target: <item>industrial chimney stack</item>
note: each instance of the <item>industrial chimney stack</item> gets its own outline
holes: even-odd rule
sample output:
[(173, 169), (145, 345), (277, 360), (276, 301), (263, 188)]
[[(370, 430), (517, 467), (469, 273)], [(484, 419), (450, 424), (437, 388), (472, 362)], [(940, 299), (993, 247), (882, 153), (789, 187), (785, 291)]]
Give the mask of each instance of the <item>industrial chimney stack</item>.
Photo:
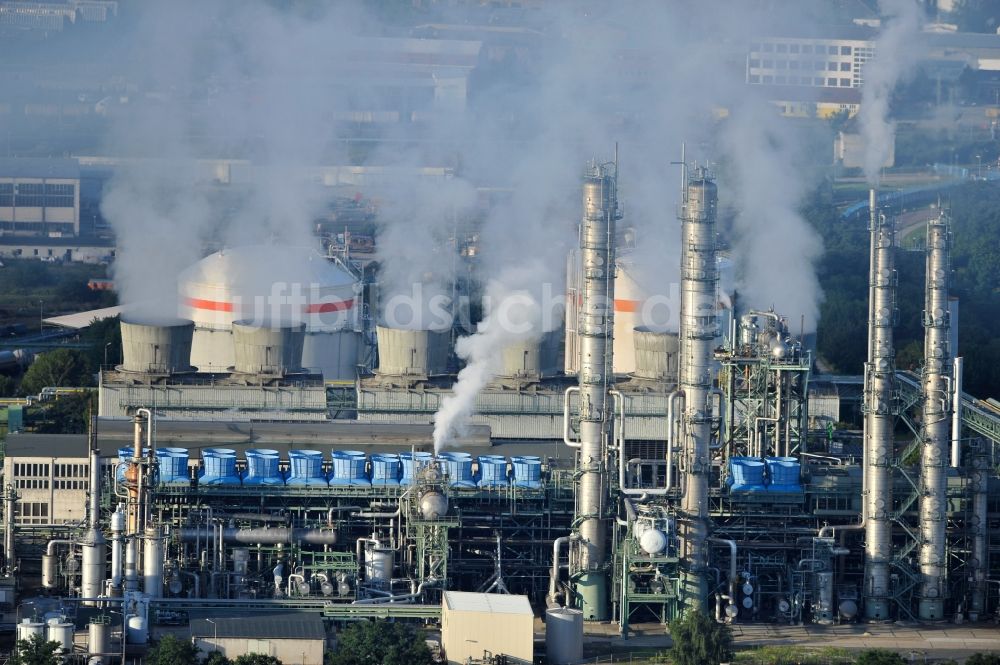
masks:
[(681, 464), (685, 479), (680, 525), (685, 602), (692, 608), (702, 608), (707, 593), (706, 574), (708, 554), (708, 484), (710, 468), (710, 444), (712, 417), (710, 398), (712, 389), (711, 370), (712, 346), (717, 333), (716, 305), (717, 301), (716, 232), (717, 187), (704, 169), (698, 168), (687, 181), (681, 218), (682, 253), (679, 384), (685, 403), (680, 430), (683, 434)]
[(612, 386), (613, 351), (612, 346), (615, 250), (614, 243), (616, 222), (620, 219), (617, 197), (617, 163), (589, 166), (583, 184), (583, 215), (580, 231), (582, 274), (581, 303), (578, 322), (580, 355), (579, 384), (580, 424), (579, 483), (575, 521), (578, 525), (577, 558), (580, 573), (575, 584), (585, 618), (591, 620), (606, 620), (608, 616), (607, 587), (607, 551), (609, 508), (607, 466), (607, 452), (612, 436), (613, 418), (609, 390)]
[(869, 360), (866, 365), (864, 402), (865, 424), (865, 494), (863, 499), (866, 503), (865, 572), (864, 585), (865, 615), (870, 620), (889, 620), (889, 570), (892, 553), (892, 472), (894, 419), (892, 405), (894, 374), (894, 350), (893, 331), (896, 315), (895, 291), (896, 283), (894, 248), (894, 224), (878, 212), (877, 195), (874, 189), (870, 193), (870, 208), (871, 260), (869, 279)]
[(950, 220), (943, 210), (937, 218), (928, 221), (926, 243), (925, 307), (923, 314), (923, 324), (925, 328), (925, 352), (922, 382), (923, 412), (921, 471), (920, 524), (921, 544), (919, 558), (921, 576), (918, 617), (923, 620), (939, 620), (944, 618), (944, 599), (946, 588), (947, 467), (949, 462), (952, 397), (950, 383), (952, 371), (952, 352), (950, 348), (949, 292)]

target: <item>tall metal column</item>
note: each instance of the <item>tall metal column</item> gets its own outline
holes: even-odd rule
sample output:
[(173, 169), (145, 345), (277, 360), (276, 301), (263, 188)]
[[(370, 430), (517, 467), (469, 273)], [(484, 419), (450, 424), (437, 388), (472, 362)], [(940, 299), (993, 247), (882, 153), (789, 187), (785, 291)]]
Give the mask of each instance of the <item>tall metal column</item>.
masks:
[(580, 426), (579, 483), (575, 519), (580, 537), (576, 545), (578, 562), (575, 589), (586, 620), (607, 620), (609, 616), (607, 585), (608, 483), (607, 449), (612, 436), (613, 418), (609, 391), (612, 381), (612, 347), (615, 253), (614, 241), (616, 221), (620, 218), (617, 199), (617, 168), (615, 164), (594, 165), (586, 171), (583, 183), (583, 216), (580, 232), (582, 284), (578, 326), (580, 355), (579, 382)]
[(925, 305), (923, 320), (925, 331), (925, 353), (923, 373), (923, 414), (921, 472), (920, 523), (921, 544), (919, 555), (921, 578), (919, 596), (918, 617), (923, 620), (939, 620), (944, 618), (944, 598), (946, 591), (946, 511), (947, 467), (949, 463), (952, 397), (949, 382), (952, 371), (951, 352), (949, 348), (950, 330), (948, 294), (950, 263), (949, 259), (950, 221), (943, 211), (938, 217), (927, 222), (926, 253)]
[(680, 528), (684, 602), (691, 609), (704, 607), (707, 586), (705, 574), (708, 560), (708, 477), (710, 469), (711, 407), (710, 400), (712, 343), (717, 334), (717, 282), (715, 225), (716, 221), (717, 188), (704, 169), (696, 169), (688, 181), (681, 215), (682, 264), (680, 337), (682, 342), (678, 382), (686, 400), (681, 424), (682, 438), (681, 456), (684, 485)]
[(873, 259), (869, 273), (870, 299), (869, 338), (870, 360), (866, 365), (864, 405), (865, 419), (865, 495), (862, 499), (866, 502), (865, 573), (864, 587), (865, 615), (869, 620), (889, 620), (889, 569), (892, 553), (892, 475), (894, 414), (892, 406), (894, 374), (894, 350), (893, 331), (896, 315), (895, 291), (896, 283), (894, 248), (894, 224), (879, 213), (875, 203), (877, 198), (873, 189), (870, 199), (871, 207), (870, 227)]

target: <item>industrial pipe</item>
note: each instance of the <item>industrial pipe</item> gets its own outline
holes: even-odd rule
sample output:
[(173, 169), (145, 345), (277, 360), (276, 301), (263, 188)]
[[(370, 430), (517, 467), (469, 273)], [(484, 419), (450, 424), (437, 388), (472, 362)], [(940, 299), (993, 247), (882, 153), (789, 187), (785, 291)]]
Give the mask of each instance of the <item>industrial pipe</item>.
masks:
[[(274, 527), (243, 529), (227, 527), (221, 527), (221, 542), (228, 544), (258, 544), (265, 545), (302, 543), (314, 545), (334, 545), (337, 541), (337, 535), (335, 531), (321, 528), (302, 528)], [(200, 539), (216, 541), (220, 539), (212, 530), (201, 527), (183, 527), (176, 530), (177, 537), (183, 542), (192, 542)]]
[[(952, 402), (951, 441), (951, 467), (960, 469), (962, 461), (961, 438), (963, 367), (963, 357), (955, 357), (953, 361)], [(956, 354), (957, 349), (951, 351)]]
[(710, 537), (708, 541), (720, 544), (727, 545), (730, 550), (730, 569), (728, 583), (728, 596), (731, 602), (735, 595), (735, 588), (737, 573), (737, 544), (735, 540), (714, 537)]
[(579, 392), (579, 386), (570, 386), (565, 390), (564, 395), (563, 428), (563, 442), (568, 446), (575, 448), (580, 448), (581, 442), (571, 440), (570, 398), (570, 394), (574, 392)]
[(558, 594), (559, 562), (559, 555), (560, 545), (568, 545), (570, 538), (569, 536), (562, 536), (553, 540), (553, 551), (552, 566), (550, 576), (548, 599), (550, 603), (558, 604), (556, 600)]

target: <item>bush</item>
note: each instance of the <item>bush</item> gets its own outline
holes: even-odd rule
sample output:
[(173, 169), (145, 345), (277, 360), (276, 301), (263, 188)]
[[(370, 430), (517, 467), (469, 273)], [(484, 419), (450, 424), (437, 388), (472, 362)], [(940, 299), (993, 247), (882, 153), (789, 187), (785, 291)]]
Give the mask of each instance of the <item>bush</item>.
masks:
[(430, 665), (434, 663), (431, 653), (421, 633), (408, 625), (381, 620), (353, 623), (339, 634), (337, 649), (329, 655), (328, 665), (366, 665), (377, 663), (384, 665)]
[(675, 665), (710, 665), (728, 661), (733, 658), (732, 637), (728, 627), (715, 621), (703, 612), (696, 610), (687, 613), (682, 617), (671, 622), (669, 628), (673, 644), (670, 654)]

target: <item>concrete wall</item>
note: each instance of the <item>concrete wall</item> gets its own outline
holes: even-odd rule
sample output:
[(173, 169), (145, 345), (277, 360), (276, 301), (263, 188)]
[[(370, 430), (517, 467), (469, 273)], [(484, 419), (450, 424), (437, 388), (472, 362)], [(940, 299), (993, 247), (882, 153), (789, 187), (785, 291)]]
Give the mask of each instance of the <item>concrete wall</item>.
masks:
[(469, 658), (481, 663), (485, 650), (494, 655), (505, 654), (510, 664), (533, 663), (533, 619), (532, 615), (450, 610), (444, 604), (441, 623), (441, 645), (447, 662), (451, 665), (463, 665)]
[(231, 660), (245, 654), (256, 653), (273, 656), (284, 663), (300, 665), (323, 665), (324, 640), (286, 639), (216, 638), (210, 637), (194, 638), (194, 645), (201, 650), (202, 660), (212, 651), (218, 651)]
[(270, 420), (320, 421), (327, 419), (326, 388), (322, 385), (273, 387), (224, 385), (207, 382), (203, 385), (103, 383), (99, 388), (99, 417), (127, 417), (133, 415), (137, 409), (154, 403), (161, 418), (182, 420), (224, 420), (231, 421)]

